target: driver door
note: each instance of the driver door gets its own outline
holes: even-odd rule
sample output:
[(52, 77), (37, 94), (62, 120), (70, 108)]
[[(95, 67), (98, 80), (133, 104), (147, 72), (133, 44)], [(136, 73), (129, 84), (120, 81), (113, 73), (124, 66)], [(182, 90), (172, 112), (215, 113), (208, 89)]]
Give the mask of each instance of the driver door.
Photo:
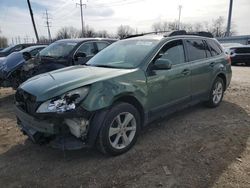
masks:
[[(183, 40), (175, 40), (166, 43), (161, 49), (151, 63), (148, 68), (147, 81), (149, 96), (148, 105), (150, 114), (154, 115), (161, 114), (163, 110), (171, 110), (171, 107), (179, 106), (179, 104), (186, 103), (191, 101), (191, 88), (190, 65), (186, 61), (185, 53), (184, 49)], [(166, 59), (173, 65), (170, 69), (166, 70), (154, 70), (154, 62), (159, 58)]]

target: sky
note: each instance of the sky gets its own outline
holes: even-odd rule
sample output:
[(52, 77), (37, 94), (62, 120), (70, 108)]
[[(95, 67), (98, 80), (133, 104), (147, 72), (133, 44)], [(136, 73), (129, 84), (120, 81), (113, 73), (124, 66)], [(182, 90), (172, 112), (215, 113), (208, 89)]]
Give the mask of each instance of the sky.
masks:
[[(221, 16), (227, 19), (229, 4), (229, 0), (81, 0), (87, 6), (83, 9), (84, 15), (84, 22), (96, 31), (101, 30), (106, 30), (110, 33), (115, 34), (119, 25), (128, 25), (140, 32), (147, 32), (152, 31), (152, 24), (161, 21), (174, 21), (178, 19), (178, 6), (182, 4), (181, 21), (186, 23), (209, 22)], [(51, 33), (52, 37), (55, 37), (56, 33), (61, 27), (68, 26), (72, 26), (79, 29), (81, 28), (80, 12), (80, 8), (76, 5), (80, 0), (30, 0), (39, 36), (48, 36), (44, 16), (45, 10), (47, 9), (50, 17), (51, 25)], [(26, 0), (0, 0), (0, 28), (2, 32), (0, 35), (4, 35), (8, 38), (10, 43), (19, 36), (23, 43), (24, 38), (28, 38), (30, 42), (35, 37)], [(250, 35), (250, 23), (248, 19), (250, 7), (250, 0), (234, 0), (232, 19), (233, 22), (238, 35)]]

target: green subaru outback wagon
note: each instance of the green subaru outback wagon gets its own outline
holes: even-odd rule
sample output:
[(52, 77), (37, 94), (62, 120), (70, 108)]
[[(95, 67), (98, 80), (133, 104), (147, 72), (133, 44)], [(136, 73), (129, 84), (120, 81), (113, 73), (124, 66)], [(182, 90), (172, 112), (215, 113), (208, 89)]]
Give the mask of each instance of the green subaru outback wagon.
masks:
[(17, 123), (21, 130), (35, 143), (50, 143), (53, 147), (65, 149), (77, 149), (96, 145), (104, 153), (116, 155), (126, 152), (134, 145), (141, 130), (148, 123), (184, 107), (204, 101), (210, 107), (217, 107), (222, 100), (224, 92), (230, 83), (232, 74), (231, 70), (230, 59), (226, 56), (218, 42), (213, 38), (191, 35), (184, 33), (173, 32), (164, 34), (151, 34), (129, 38), (114, 43), (96, 55), (85, 65), (74, 66), (39, 75), (28, 80), (19, 87), (15, 96)]

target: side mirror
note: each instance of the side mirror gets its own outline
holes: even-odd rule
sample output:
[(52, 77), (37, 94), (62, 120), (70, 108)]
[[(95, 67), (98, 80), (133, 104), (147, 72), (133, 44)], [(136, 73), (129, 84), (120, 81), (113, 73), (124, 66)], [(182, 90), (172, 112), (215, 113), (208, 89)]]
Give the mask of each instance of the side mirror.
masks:
[(28, 52), (23, 52), (23, 57), (25, 60), (26, 61), (32, 58), (32, 55)]
[(76, 53), (74, 57), (76, 61), (77, 60), (80, 58), (85, 58), (87, 56), (86, 53), (82, 52), (77, 52), (79, 53)]
[(160, 58), (156, 60), (153, 66), (153, 69), (156, 70), (166, 70), (171, 69), (172, 65), (171, 61), (167, 59)]

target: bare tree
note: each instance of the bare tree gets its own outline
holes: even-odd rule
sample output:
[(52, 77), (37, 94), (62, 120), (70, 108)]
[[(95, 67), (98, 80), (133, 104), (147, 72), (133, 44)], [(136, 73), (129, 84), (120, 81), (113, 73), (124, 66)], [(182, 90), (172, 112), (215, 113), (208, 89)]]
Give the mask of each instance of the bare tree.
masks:
[(8, 41), (6, 37), (0, 36), (0, 48), (4, 48), (8, 46)]
[(164, 31), (168, 31), (169, 29), (169, 22), (165, 21), (163, 22), (157, 22), (152, 25), (152, 28), (154, 32)]
[(117, 31), (117, 35), (118, 35), (120, 39), (122, 39), (128, 36), (133, 34), (134, 31), (133, 30), (130, 26), (126, 25), (122, 26), (124, 25), (122, 25), (118, 27)]
[[(212, 20), (211, 22), (206, 21), (202, 23), (199, 22), (195, 23), (182, 23), (180, 28), (189, 32), (204, 31), (210, 32), (216, 37), (221, 37), (225, 36), (226, 28), (225, 19), (221, 16), (217, 18)], [(157, 32), (161, 31), (165, 31), (178, 30), (178, 22), (176, 21), (172, 21), (174, 22), (157, 22), (152, 25), (152, 27), (153, 31)], [(235, 24), (232, 24), (231, 27), (231, 31), (230, 35), (234, 35), (236, 33), (235, 26), (236, 28)]]
[(106, 30), (100, 30), (102, 31), (98, 31), (96, 34), (96, 37), (106, 38), (110, 37), (110, 36)]
[(74, 38), (78, 38), (79, 36), (80, 31), (77, 29), (71, 26), (69, 27), (64, 27), (59, 30), (56, 35), (56, 39), (61, 39)]
[[(172, 21), (174, 22), (170, 22), (168, 28), (168, 30), (171, 30), (169, 31), (174, 30), (178, 30), (178, 21)], [(182, 25), (182, 24), (181, 23), (181, 25)]]
[(157, 22), (153, 24), (152, 27), (152, 28), (154, 32), (158, 32), (162, 30), (162, 26), (161, 22)]
[(95, 37), (96, 34), (95, 33), (94, 29), (89, 27), (88, 24), (85, 28), (84, 32), (84, 36), (80, 36), (83, 37)]
[(220, 16), (221, 17), (219, 17), (216, 19), (212, 20), (212, 22), (210, 32), (216, 37), (223, 37), (225, 34), (226, 29), (225, 26), (225, 22), (224, 18)]
[(169, 22), (165, 21), (163, 22), (157, 22), (152, 25), (152, 28), (154, 32), (165, 31), (177, 30), (178, 28), (178, 23), (177, 21)]
[[(2, 36), (0, 36), (0, 48), (4, 48), (8, 46), (8, 41), (6, 37)], [(0, 28), (0, 33), (2, 33), (2, 32)]]
[(47, 37), (43, 36), (39, 36), (39, 43), (46, 44), (47, 44), (51, 43), (51, 39), (50, 41)]

